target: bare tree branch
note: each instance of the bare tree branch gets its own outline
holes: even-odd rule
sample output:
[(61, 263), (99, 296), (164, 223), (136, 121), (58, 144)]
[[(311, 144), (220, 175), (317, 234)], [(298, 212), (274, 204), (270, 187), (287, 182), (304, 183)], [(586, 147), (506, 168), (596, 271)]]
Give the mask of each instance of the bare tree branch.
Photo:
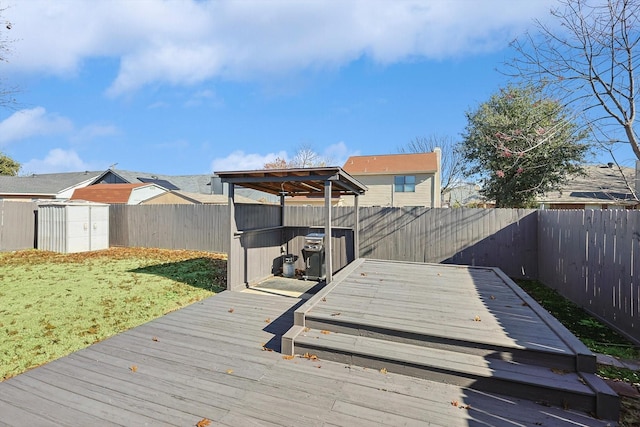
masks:
[[(536, 21), (538, 31), (536, 35), (527, 34), (511, 44), (519, 56), (507, 64), (510, 74), (524, 80), (528, 83), (541, 82), (561, 102), (585, 113), (584, 121), (592, 128), (598, 127), (601, 134), (607, 135), (606, 141), (620, 141), (623, 133), (625, 143), (629, 143), (636, 157), (640, 160), (640, 142), (636, 130), (636, 71), (639, 59), (636, 50), (640, 41), (640, 0), (607, 0), (603, 2), (591, 2), (587, 0), (559, 0), (560, 6), (550, 12), (560, 27), (555, 27)], [(604, 114), (593, 115), (598, 110)]]
[(422, 153), (433, 152), (436, 147), (441, 148), (441, 194), (444, 194), (462, 183), (463, 175), (463, 158), (458, 148), (458, 143), (452, 137), (444, 136), (431, 135), (426, 137), (416, 137), (408, 142), (406, 145), (398, 148), (399, 153)]

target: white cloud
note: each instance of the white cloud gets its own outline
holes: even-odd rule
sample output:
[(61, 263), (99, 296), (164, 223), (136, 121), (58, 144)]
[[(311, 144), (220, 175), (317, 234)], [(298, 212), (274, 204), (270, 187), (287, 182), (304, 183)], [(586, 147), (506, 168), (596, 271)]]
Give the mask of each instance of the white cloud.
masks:
[(16, 112), (6, 119), (0, 122), (0, 146), (6, 145), (13, 142), (29, 138), (35, 136), (59, 134), (67, 133), (73, 131), (73, 125), (70, 120), (57, 114), (47, 113), (46, 109), (42, 107), (37, 107), (32, 109), (25, 109)]
[(224, 100), (219, 97), (214, 91), (207, 89), (201, 90), (191, 95), (191, 96), (184, 104), (185, 107), (196, 107), (205, 104), (207, 104), (216, 108), (224, 107)]
[(330, 166), (338, 166), (342, 167), (345, 163), (349, 156), (353, 156), (360, 155), (359, 151), (350, 151), (344, 142), (340, 141), (340, 142), (327, 146), (321, 154), (321, 158), (322, 157), (329, 160)]
[(77, 131), (70, 139), (71, 141), (78, 142), (89, 141), (97, 138), (115, 135), (120, 133), (116, 126), (110, 125), (90, 124)]
[(28, 174), (37, 173), (52, 173), (76, 171), (91, 170), (93, 169), (91, 165), (83, 161), (75, 151), (71, 150), (65, 150), (58, 148), (56, 148), (49, 151), (47, 155), (44, 159), (32, 159), (22, 164), (21, 170)]
[(245, 153), (241, 150), (237, 150), (228, 155), (227, 157), (214, 159), (211, 164), (211, 169), (213, 172), (220, 171), (251, 170), (263, 168), (264, 164), (273, 161), (277, 158), (287, 159), (287, 154), (284, 150), (277, 153), (269, 153), (265, 155), (254, 153)]
[(345, 0), (330, 2), (323, 0), (296, 1), (292, 0), (253, 1), (215, 0), (160, 0), (64, 1), (33, 0), (19, 2), (2, 13), (13, 23), (12, 35), (16, 40), (8, 69), (73, 76), (86, 59), (100, 57), (113, 58), (119, 61), (119, 70), (108, 90), (109, 95), (119, 96), (149, 84), (160, 83), (179, 85), (196, 84), (212, 78), (251, 79), (273, 74), (281, 75), (311, 68), (339, 67), (364, 56), (383, 64), (421, 57), (438, 59), (472, 54), (501, 48), (531, 23), (533, 17), (544, 18), (556, 0), (519, 1), (507, 0), (460, 0), (438, 1), (410, 0)]

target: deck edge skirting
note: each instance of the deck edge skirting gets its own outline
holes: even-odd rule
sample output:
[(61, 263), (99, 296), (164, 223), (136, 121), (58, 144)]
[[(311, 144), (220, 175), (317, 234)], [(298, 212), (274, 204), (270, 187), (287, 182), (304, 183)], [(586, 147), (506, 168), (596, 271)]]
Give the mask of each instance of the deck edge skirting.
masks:
[(423, 347), (450, 350), (455, 349), (466, 354), (483, 355), (489, 352), (494, 353), (496, 357), (486, 356), (497, 359), (516, 361), (524, 363), (571, 371), (575, 371), (575, 355), (566, 353), (554, 353), (549, 351), (511, 347), (495, 344), (476, 341), (463, 341), (459, 339), (427, 334), (423, 334), (391, 328), (369, 325), (364, 322), (341, 320), (311, 314), (305, 317), (305, 326), (312, 329), (323, 329), (338, 333), (377, 339), (387, 340), (401, 344), (409, 344)]
[(281, 353), (284, 355), (288, 355), (290, 356), (295, 354), (295, 340), (304, 329), (304, 327), (299, 325), (294, 325), (282, 336), (281, 341)]
[(490, 267), (523, 301), (527, 303), (532, 310), (537, 314), (544, 323), (548, 325), (565, 344), (574, 352), (576, 359), (576, 371), (590, 373), (595, 373), (597, 369), (597, 364), (596, 357), (588, 348), (588, 347), (577, 338), (561, 323), (524, 291), (510, 278), (501, 270), (495, 267)]
[(324, 298), (345, 278), (349, 276), (349, 274), (365, 262), (365, 258), (358, 258), (342, 269), (334, 276), (332, 281), (319, 291), (311, 298), (308, 300), (294, 312), (294, 325), (305, 326), (305, 316), (314, 306)]
[[(587, 412), (597, 413), (600, 418), (612, 414), (612, 410), (607, 407), (598, 412), (598, 395), (589, 387), (585, 387), (589, 391), (570, 390), (549, 385), (542, 381), (536, 382), (532, 376), (530, 381), (524, 377), (519, 380), (507, 376), (484, 375), (480, 373), (458, 371), (443, 367), (422, 364), (415, 361), (405, 360), (400, 357), (392, 357), (381, 356), (353, 349), (327, 347), (320, 344), (304, 342), (300, 344), (300, 350), (311, 353), (318, 358), (373, 369), (435, 381), (492, 393), (498, 393), (509, 396), (541, 402), (560, 407), (567, 407)], [(602, 400), (602, 405), (610, 405), (611, 401)]]

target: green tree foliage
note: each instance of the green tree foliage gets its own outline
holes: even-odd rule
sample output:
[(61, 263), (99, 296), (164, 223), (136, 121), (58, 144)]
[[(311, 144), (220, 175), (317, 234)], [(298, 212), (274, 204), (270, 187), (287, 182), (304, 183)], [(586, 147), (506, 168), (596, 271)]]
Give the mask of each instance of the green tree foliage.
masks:
[(21, 166), (18, 162), (0, 152), (0, 175), (17, 176)]
[(556, 101), (543, 97), (541, 88), (509, 86), (500, 90), (476, 110), (466, 113), (468, 123), (465, 130), (461, 151), (466, 161), (465, 175), (479, 178), (483, 187), (481, 192), (487, 199), (495, 201), (497, 207), (528, 207), (533, 205), (537, 196), (557, 187), (570, 175), (579, 172), (589, 148), (584, 141), (586, 135), (572, 119), (570, 112)]

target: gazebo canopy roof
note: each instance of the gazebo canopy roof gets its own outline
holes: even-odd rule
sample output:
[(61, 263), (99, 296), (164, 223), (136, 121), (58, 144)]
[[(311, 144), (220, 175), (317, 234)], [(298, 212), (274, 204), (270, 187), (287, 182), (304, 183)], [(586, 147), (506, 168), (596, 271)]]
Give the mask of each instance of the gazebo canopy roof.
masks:
[(362, 195), (368, 188), (339, 167), (320, 167), (318, 168), (278, 169), (271, 169), (244, 171), (234, 171), (214, 172), (222, 181), (276, 195), (299, 196), (324, 193), (324, 181), (332, 181), (332, 195)]

